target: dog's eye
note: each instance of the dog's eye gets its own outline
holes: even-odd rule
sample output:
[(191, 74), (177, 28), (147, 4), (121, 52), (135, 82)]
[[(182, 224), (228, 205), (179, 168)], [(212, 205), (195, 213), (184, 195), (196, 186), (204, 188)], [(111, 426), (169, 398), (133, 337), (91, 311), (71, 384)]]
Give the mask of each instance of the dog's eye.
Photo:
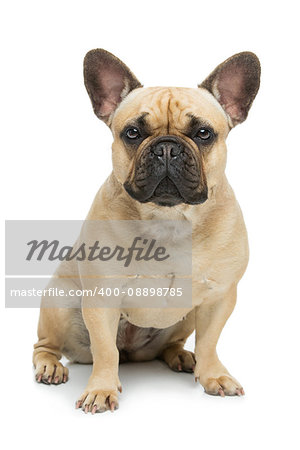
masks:
[(210, 140), (213, 136), (213, 134), (209, 129), (205, 128), (200, 128), (198, 132), (197, 133), (196, 137), (200, 138), (201, 140), (206, 141)]
[(128, 128), (125, 133), (127, 138), (132, 140), (137, 139), (141, 137), (139, 130), (136, 128)]

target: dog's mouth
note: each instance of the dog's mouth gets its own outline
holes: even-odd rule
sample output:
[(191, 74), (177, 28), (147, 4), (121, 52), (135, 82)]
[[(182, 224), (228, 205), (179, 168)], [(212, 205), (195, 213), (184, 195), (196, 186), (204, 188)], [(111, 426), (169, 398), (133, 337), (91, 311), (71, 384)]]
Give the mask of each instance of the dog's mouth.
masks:
[(173, 181), (167, 176), (157, 185), (157, 186), (152, 195), (146, 202), (152, 202), (157, 204), (161, 206), (174, 206), (183, 202), (184, 202), (184, 199)]
[(149, 196), (145, 197), (139, 192), (134, 191), (131, 185), (127, 182), (124, 183), (124, 187), (128, 194), (133, 198), (141, 203), (146, 203), (151, 202), (156, 204), (160, 206), (172, 207), (183, 203), (191, 205), (200, 204), (204, 203), (207, 199), (207, 188), (205, 187), (202, 191), (198, 192), (194, 192), (193, 195), (188, 196), (184, 195), (180, 189), (176, 185), (170, 177), (166, 176), (160, 181)]

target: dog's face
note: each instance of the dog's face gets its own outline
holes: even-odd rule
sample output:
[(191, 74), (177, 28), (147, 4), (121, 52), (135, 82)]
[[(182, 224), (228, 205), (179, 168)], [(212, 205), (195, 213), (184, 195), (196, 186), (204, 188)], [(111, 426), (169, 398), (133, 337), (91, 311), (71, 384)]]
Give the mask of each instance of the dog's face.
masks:
[(257, 57), (249, 52), (240, 53), (225, 61), (196, 89), (186, 88), (169, 88), (165, 87), (143, 88), (135, 77), (124, 64), (111, 54), (103, 50), (93, 50), (86, 55), (84, 69), (85, 81), (96, 115), (110, 126), (114, 137), (113, 148), (113, 166), (115, 176), (130, 196), (141, 203), (151, 202), (157, 205), (171, 207), (182, 203), (192, 205), (204, 203), (208, 197), (210, 192), (222, 178), (226, 163), (226, 137), (232, 127), (245, 120), (259, 87), (260, 67)]
[(141, 202), (152, 202), (162, 206), (172, 206), (182, 203), (193, 205), (206, 202), (209, 187), (213, 186), (224, 169), (226, 156), (225, 139), (228, 132), (228, 127), (226, 117), (222, 109), (212, 96), (203, 89), (167, 88), (143, 88), (133, 91), (117, 110), (112, 122), (112, 128), (114, 136), (113, 151), (114, 172), (126, 190), (132, 197)]

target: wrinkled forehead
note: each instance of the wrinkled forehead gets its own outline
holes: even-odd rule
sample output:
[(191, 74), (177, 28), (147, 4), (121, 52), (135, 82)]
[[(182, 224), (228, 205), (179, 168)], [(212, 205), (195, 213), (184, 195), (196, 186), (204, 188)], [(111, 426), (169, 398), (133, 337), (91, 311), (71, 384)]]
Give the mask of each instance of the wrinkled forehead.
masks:
[(197, 119), (201, 123), (214, 129), (220, 133), (228, 134), (229, 129), (226, 114), (219, 103), (207, 90), (199, 88), (195, 89), (191, 88), (178, 88), (155, 87), (151, 88), (140, 88), (133, 91), (123, 100), (116, 112), (112, 124), (112, 129), (119, 129), (125, 125), (131, 125), (141, 119), (147, 123), (153, 131), (162, 132), (181, 131), (185, 129), (192, 120)]

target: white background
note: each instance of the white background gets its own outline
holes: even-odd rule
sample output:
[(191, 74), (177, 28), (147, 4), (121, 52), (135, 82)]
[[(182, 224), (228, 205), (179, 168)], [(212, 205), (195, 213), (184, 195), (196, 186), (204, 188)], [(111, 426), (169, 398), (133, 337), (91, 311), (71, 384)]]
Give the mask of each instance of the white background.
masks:
[[(260, 91), (246, 122), (232, 131), (228, 139), (228, 176), (242, 207), (249, 233), (251, 256), (249, 267), (240, 285), (238, 304), (223, 333), (218, 348), (220, 358), (245, 387), (245, 398), (215, 398), (204, 394), (191, 375), (174, 373), (158, 362), (122, 366), (120, 373), (123, 389), (118, 412), (90, 416), (74, 409), (75, 400), (85, 386), (91, 366), (70, 366), (70, 383), (59, 386), (38, 385), (34, 383), (31, 360), (32, 346), (36, 339), (38, 310), (3, 310), (1, 330), (1, 404), (9, 448), (53, 449), (58, 448), (201, 448), (206, 449), (299, 448), (299, 225), (299, 172), (300, 168), (299, 127), (299, 15), (296, 10), (297, 1), (149, 1), (11, 1), (1, 5), (1, 156), (5, 158), (5, 166), (1, 164), (1, 213), (5, 219), (84, 219), (97, 190), (111, 170), (111, 132), (94, 115), (83, 84), (82, 61), (86, 51), (100, 46), (114, 53), (128, 65), (144, 85), (164, 85), (195, 86), (219, 63), (236, 52), (250, 50), (258, 54), (262, 64), (262, 82)], [(192, 337), (187, 346), (193, 348)]]

